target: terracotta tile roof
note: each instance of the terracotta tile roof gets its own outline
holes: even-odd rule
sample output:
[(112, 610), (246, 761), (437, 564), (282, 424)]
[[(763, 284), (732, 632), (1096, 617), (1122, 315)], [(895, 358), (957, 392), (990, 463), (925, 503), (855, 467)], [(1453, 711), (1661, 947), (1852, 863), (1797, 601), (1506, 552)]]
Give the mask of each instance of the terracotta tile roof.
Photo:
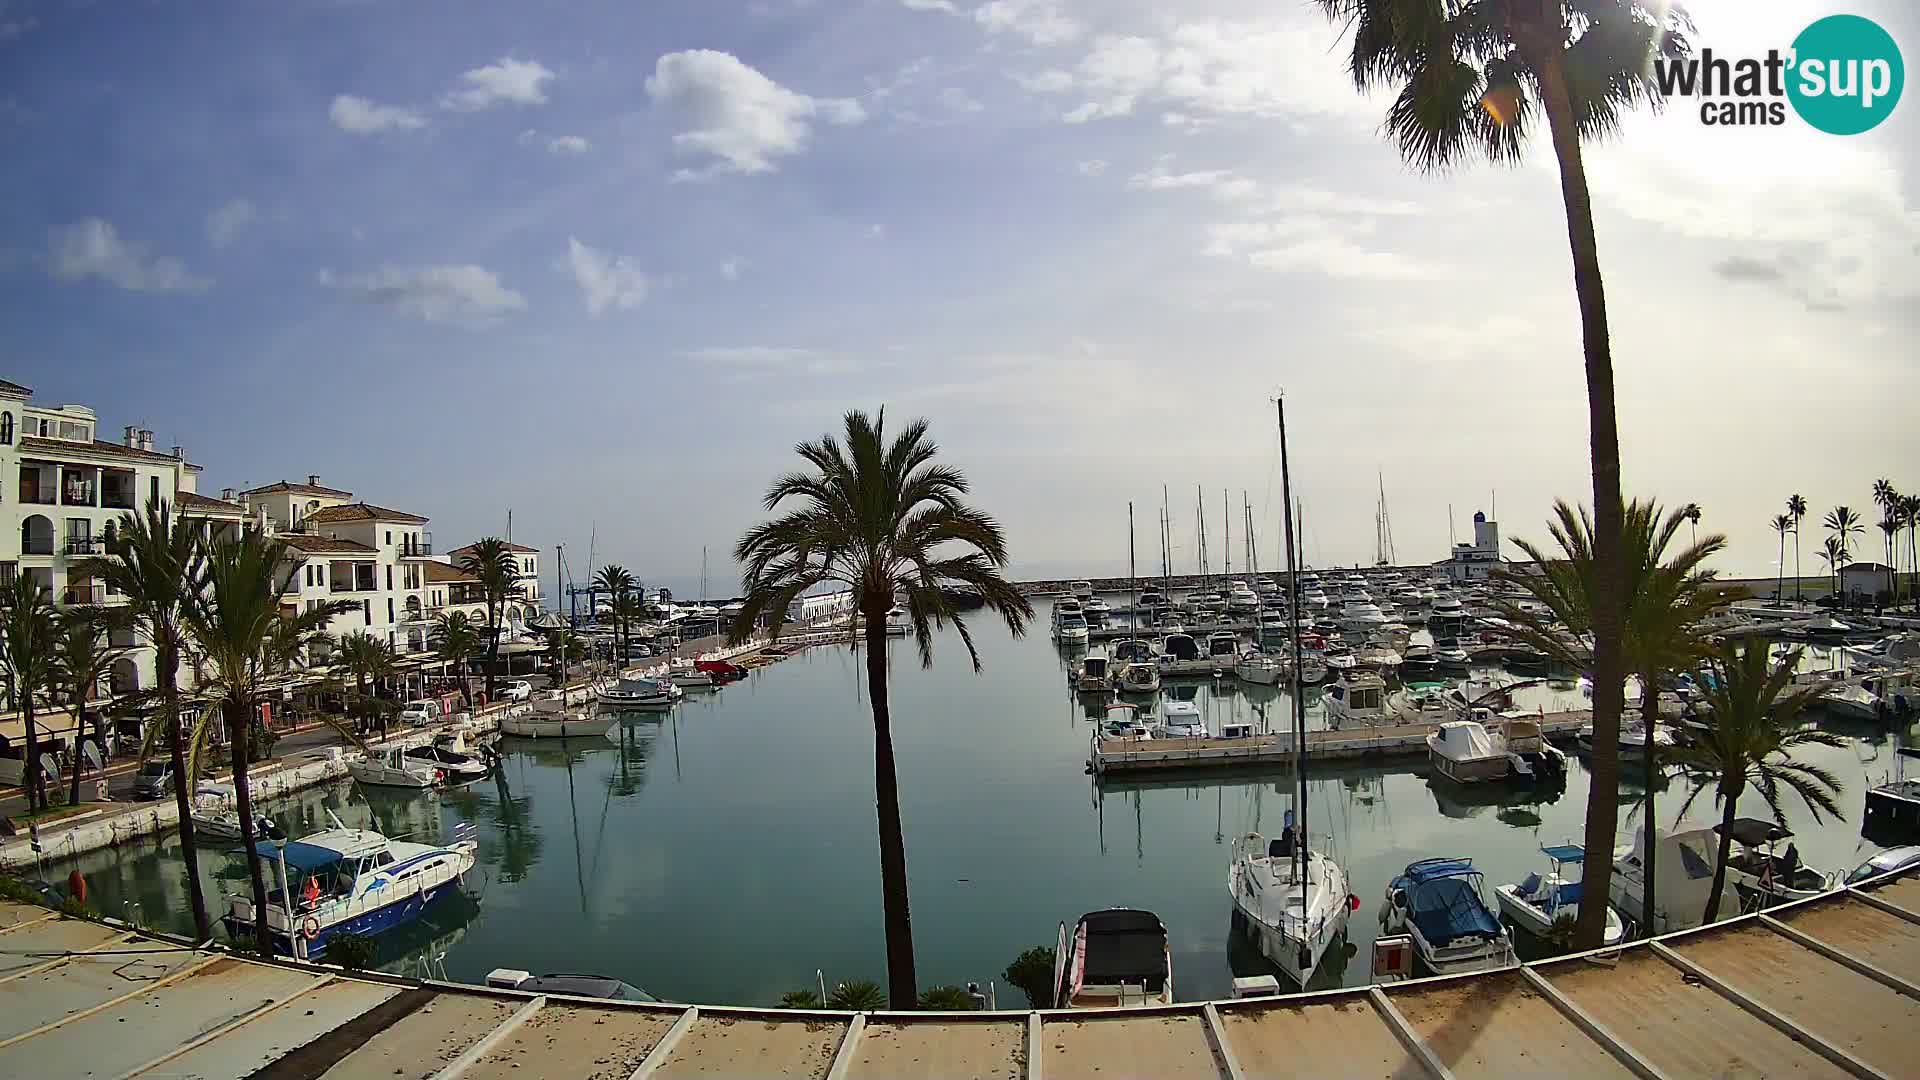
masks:
[(280, 493), (308, 494), (346, 498), (351, 497), (352, 492), (316, 485), (291, 483), (282, 481), (276, 483), (246, 490), (240, 493), (246, 495)]
[(19, 384), (0, 378), (0, 392), (26, 397), (31, 395), (31, 390)]
[(283, 533), (275, 537), (291, 547), (306, 553), (344, 553), (373, 555), (378, 553), (373, 547), (353, 541), (305, 534)]
[(361, 502), (322, 508), (307, 515), (304, 520), (317, 524), (360, 521), (403, 522), (425, 524), (430, 520), (425, 517)]
[(184, 513), (204, 514), (211, 513), (234, 516), (245, 517), (248, 512), (246, 508), (237, 504), (201, 495), (195, 492), (181, 491), (176, 493), (175, 502)]
[(425, 580), (430, 583), (477, 583), (477, 579), (456, 566), (436, 561), (425, 561)]
[(119, 443), (97, 440), (87, 443), (37, 436), (22, 436), (19, 441), (21, 452), (40, 451), (50, 453), (89, 453), (140, 461), (172, 464), (180, 461), (170, 454), (136, 449)]
[[(508, 542), (504, 546), (507, 551), (518, 553), (539, 554), (539, 549)], [(469, 544), (455, 549), (449, 554), (456, 558), (471, 551), (476, 545)]]

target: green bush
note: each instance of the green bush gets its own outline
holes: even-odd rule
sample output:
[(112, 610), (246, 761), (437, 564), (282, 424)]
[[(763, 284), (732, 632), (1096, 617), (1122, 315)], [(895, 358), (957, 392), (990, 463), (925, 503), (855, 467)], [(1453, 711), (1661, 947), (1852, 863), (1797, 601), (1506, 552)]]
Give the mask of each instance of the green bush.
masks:
[(1003, 975), (1009, 984), (1018, 988), (1026, 995), (1030, 1008), (1054, 1008), (1054, 972), (1056, 961), (1055, 949), (1051, 947), (1035, 947), (1022, 952), (1005, 970)]
[(885, 993), (878, 984), (870, 980), (856, 980), (836, 985), (825, 1003), (830, 1008), (857, 1011), (875, 1011), (885, 1008), (888, 1003)]
[(972, 996), (962, 987), (949, 985), (935, 987), (922, 991), (919, 997), (919, 1008), (932, 1011), (972, 1011), (976, 1009), (976, 1004)]
[(822, 1003), (817, 992), (811, 989), (788, 992), (781, 997), (779, 1007), (785, 1009), (822, 1009)]

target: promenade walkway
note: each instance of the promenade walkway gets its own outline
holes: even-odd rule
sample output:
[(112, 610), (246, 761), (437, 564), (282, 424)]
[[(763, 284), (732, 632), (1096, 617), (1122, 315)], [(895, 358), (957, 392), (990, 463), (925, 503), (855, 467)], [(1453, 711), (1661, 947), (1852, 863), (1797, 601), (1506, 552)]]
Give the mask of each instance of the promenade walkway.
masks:
[(369, 1080), (785, 1076), (823, 1078), (974, 1077), (1027, 1078), (1200, 1077), (1587, 1078), (1797, 1077), (1870, 1079), (1913, 1076), (1920, 1019), (1920, 877), (1911, 874), (1600, 955), (1558, 959), (1502, 972), (1298, 996), (1107, 1012), (843, 1013), (595, 1002), (249, 960), (15, 904), (0, 903), (0, 1075)]

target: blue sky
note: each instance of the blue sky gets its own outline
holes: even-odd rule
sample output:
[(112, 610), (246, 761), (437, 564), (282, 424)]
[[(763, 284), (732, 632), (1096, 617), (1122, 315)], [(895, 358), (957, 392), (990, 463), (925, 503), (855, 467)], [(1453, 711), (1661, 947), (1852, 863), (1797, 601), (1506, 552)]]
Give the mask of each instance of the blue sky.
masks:
[[(829, 429), (850, 405), (924, 416), (1010, 531), (1023, 572), (1123, 567), (1125, 502), (1136, 500), (1145, 551), (1162, 482), (1172, 487), (1184, 561), (1195, 486), (1252, 500), (1269, 550), (1278, 503), (1269, 397), (1286, 387), (1313, 561), (1370, 558), (1377, 470), (1384, 474), (1401, 557), (1439, 558), (1448, 528), (1498, 498), (1508, 533), (1539, 535), (1549, 499), (1586, 491), (1584, 392), (1557, 184), (1550, 159), (1426, 178), (1408, 171), (1376, 131), (1384, 102), (1357, 97), (1341, 72), (1339, 35), (1307, 5), (1205, 0), (1171, 10), (1131, 0), (899, 0), (523, 4), (440, 0), (189, 4), (0, 0), (0, 375), (99, 410), (105, 430), (137, 421), (205, 464), (208, 489), (318, 474), (371, 500), (430, 514), (447, 546), (515, 520), (515, 539), (623, 561), (651, 578), (686, 584), (710, 544), (715, 572), (794, 442)], [(1612, 312), (1630, 490), (1702, 506), (1734, 538), (1731, 569), (1767, 574), (1775, 552), (1765, 521), (1788, 491), (1864, 507), (1873, 476), (1920, 485), (1914, 401), (1920, 115), (1909, 101), (1875, 132), (1844, 140), (1804, 128), (1710, 132), (1685, 108), (1639, 118), (1590, 157)], [(1831, 4), (1701, 2), (1699, 41), (1721, 52), (1779, 46)], [(1903, 43), (1920, 41), (1910, 9), (1861, 4)]]

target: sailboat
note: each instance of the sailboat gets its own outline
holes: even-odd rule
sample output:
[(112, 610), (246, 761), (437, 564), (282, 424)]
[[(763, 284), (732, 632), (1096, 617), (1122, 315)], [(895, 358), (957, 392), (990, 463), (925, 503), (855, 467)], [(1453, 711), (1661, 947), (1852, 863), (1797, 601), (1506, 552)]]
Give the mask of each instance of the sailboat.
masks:
[[(1236, 840), (1227, 883), (1237, 912), (1245, 918), (1258, 949), (1300, 988), (1306, 989), (1328, 951), (1344, 941), (1348, 919), (1360, 902), (1349, 890), (1345, 870), (1326, 853), (1314, 850), (1306, 827), (1307, 781), (1304, 694), (1291, 694), (1293, 766), (1296, 806), (1287, 812), (1281, 836), (1271, 841), (1255, 831)], [(1298, 611), (1299, 579), (1296, 538), (1290, 514), (1286, 523), (1288, 607)], [(1285, 507), (1293, 506), (1285, 434), (1284, 401), (1276, 401)], [(1297, 621), (1289, 634), (1295, 670), (1302, 662)]]

